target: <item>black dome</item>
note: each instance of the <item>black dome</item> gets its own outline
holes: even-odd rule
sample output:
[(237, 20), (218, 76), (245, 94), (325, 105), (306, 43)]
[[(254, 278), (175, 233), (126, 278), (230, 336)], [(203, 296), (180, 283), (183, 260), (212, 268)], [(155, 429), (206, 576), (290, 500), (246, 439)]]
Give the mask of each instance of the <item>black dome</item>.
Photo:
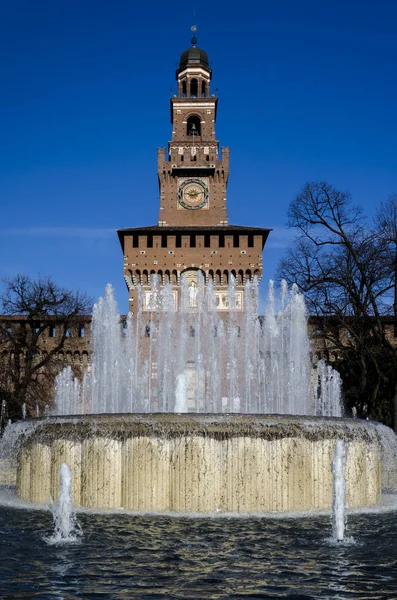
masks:
[(209, 65), (208, 56), (206, 52), (195, 45), (192, 45), (189, 49), (184, 51), (181, 55), (179, 68), (185, 67), (189, 65), (202, 65), (208, 68)]

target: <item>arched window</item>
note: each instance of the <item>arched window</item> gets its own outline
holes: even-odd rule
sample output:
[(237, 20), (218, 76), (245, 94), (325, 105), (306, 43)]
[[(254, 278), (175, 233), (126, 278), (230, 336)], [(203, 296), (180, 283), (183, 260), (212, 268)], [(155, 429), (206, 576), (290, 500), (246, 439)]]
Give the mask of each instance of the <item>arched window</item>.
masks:
[(185, 79), (182, 83), (182, 97), (186, 97), (186, 81)]
[(190, 87), (190, 96), (193, 97), (197, 97), (198, 93), (198, 82), (195, 78), (191, 80)]
[(187, 135), (196, 136), (200, 136), (201, 134), (201, 128), (200, 117), (196, 115), (193, 115), (188, 118), (187, 123)]
[(201, 88), (201, 96), (204, 97), (206, 96), (206, 82), (204, 81), (202, 81)]

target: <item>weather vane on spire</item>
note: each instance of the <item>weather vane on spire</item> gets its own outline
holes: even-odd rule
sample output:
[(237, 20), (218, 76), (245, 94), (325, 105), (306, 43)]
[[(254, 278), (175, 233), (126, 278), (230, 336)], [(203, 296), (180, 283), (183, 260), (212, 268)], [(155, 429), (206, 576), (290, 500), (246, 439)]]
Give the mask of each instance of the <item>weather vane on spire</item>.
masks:
[[(197, 39), (195, 35), (196, 30), (197, 32), (197, 27), (194, 23), (191, 27), (191, 31), (193, 32), (193, 36), (191, 40), (192, 45), (195, 46), (197, 43)], [(193, 24), (195, 21), (195, 8), (193, 11)]]

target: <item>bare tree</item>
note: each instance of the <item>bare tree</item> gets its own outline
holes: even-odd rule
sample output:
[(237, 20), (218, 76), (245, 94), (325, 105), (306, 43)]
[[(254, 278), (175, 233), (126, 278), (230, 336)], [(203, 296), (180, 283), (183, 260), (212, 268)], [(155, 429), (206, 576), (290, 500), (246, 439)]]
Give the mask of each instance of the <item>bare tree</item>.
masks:
[[(56, 284), (50, 277), (38, 277), (36, 281), (24, 274), (19, 274), (12, 278), (4, 280), (4, 291), (0, 296), (1, 317), (0, 324), (0, 346), (1, 352), (0, 375), (0, 388), (3, 396), (8, 402), (11, 416), (21, 415), (21, 404), (25, 403), (32, 414), (35, 404), (42, 405), (48, 401), (53, 388), (54, 375), (59, 371), (58, 355), (64, 346), (72, 328), (76, 327), (81, 320), (81, 316), (91, 313), (92, 302), (84, 293), (73, 292)], [(44, 341), (50, 337), (52, 344), (46, 346)], [(56, 338), (51, 335), (55, 327), (57, 332)]]
[(392, 298), (393, 315), (397, 321), (397, 194), (392, 194), (386, 201), (381, 203), (377, 210), (375, 217), (375, 229), (377, 238), (377, 242), (382, 250), (382, 256), (385, 261), (385, 265), (389, 282), (389, 289), (393, 291), (389, 299)]
[(322, 346), (322, 353), (335, 362), (342, 374), (347, 404), (356, 408), (360, 416), (370, 416), (390, 424), (396, 420), (395, 392), (397, 383), (397, 361), (396, 348), (387, 334), (387, 327), (391, 294), (397, 307), (395, 292), (397, 267), (397, 211), (393, 214), (393, 206), (389, 206), (388, 220), (384, 209), (380, 209), (377, 226), (368, 226), (360, 208), (353, 205), (350, 194), (336, 189), (326, 182), (307, 183), (299, 194), (292, 202), (289, 209), (289, 226), (296, 228), (297, 236), (294, 244), (280, 263), (278, 275), (291, 283), (295, 282), (305, 294)]
[[(392, 194), (385, 202), (381, 202), (377, 210), (375, 217), (375, 230), (377, 242), (380, 252), (380, 257), (384, 262), (384, 266), (388, 283), (386, 287), (385, 304), (387, 308), (387, 312), (392, 313), (394, 318), (393, 333), (395, 338), (397, 338), (397, 194)], [(394, 428), (397, 432), (397, 380), (395, 381), (393, 402), (394, 406)], [(397, 364), (393, 365), (397, 370)]]

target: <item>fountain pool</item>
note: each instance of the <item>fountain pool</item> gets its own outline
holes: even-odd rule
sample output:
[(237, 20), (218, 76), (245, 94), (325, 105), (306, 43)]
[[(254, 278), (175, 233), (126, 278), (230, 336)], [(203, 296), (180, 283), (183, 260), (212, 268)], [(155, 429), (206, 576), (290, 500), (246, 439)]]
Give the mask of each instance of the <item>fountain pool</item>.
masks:
[(396, 539), (397, 533), (397, 512), (362, 514), (349, 513), (347, 534), (353, 541), (336, 544), (329, 540), (331, 525), (329, 515), (252, 518), (182, 517), (104, 513), (96, 514), (80, 512), (78, 518), (84, 532), (80, 543), (48, 546), (44, 539), (53, 527), (51, 512), (40, 510), (21, 510), (0, 506), (0, 597), (48, 600), (56, 598), (111, 598), (115, 600), (130, 598), (145, 600), (230, 599), (285, 598), (296, 600), (347, 600), (395, 600), (397, 585)]
[[(271, 284), (264, 318), (259, 319), (257, 281), (247, 283), (243, 299), (244, 311), (230, 309), (226, 321), (214, 309), (214, 291), (199, 279), (193, 308), (190, 304), (191, 297), (183, 279), (181, 305), (176, 311), (171, 286), (159, 286), (157, 279), (153, 277), (149, 304), (139, 306), (136, 317), (129, 316), (122, 326), (111, 286), (95, 307), (93, 319), (93, 362), (82, 383), (72, 378), (69, 367), (57, 379), (54, 417), (32, 420), (32, 427), (22, 436), (18, 454), (17, 489), (21, 499), (46, 504), (50, 493), (57, 501), (59, 468), (62, 463), (69, 464), (73, 475), (72, 491), (74, 504), (81, 507), (123, 509), (138, 511), (212, 512), (217, 511), (248, 513), (332, 508), (332, 459), (337, 439), (344, 441), (347, 451), (345, 477), (347, 505), (351, 507), (376, 505), (380, 501), (382, 481), (381, 431), (376, 424), (341, 418), (340, 381), (337, 373), (322, 363), (313, 367), (307, 330), (307, 318), (303, 298), (294, 287), (289, 294), (284, 284), (278, 301)], [(229, 283), (228, 306), (234, 307), (235, 282)]]
[(138, 511), (212, 512), (216, 511), (252, 513), (330, 508), (332, 503), (332, 477), (331, 466), (336, 440), (343, 438), (348, 448), (346, 468), (346, 494), (348, 506), (369, 506), (379, 503), (382, 477), (379, 434), (375, 425), (347, 419), (259, 415), (215, 415), (158, 413), (130, 415), (88, 415), (84, 417), (65, 417), (38, 422), (35, 430), (22, 445), (19, 453), (17, 487), (21, 499), (37, 503), (46, 503), (50, 494), (57, 496), (59, 466), (66, 461), (73, 473), (72, 493), (74, 505), (95, 508), (127, 509)]
[[(0, 596), (49, 599), (54, 597), (169, 598), (274, 598), (359, 600), (394, 599), (397, 586), (395, 542), (397, 527), (395, 496), (389, 496), (390, 508), (378, 504), (381, 488), (395, 485), (395, 457), (385, 464), (384, 440), (389, 436), (391, 449), (395, 435), (381, 425), (338, 416), (338, 378), (322, 364), (311, 378), (310, 355), (306, 326), (291, 332), (290, 309), (283, 300), (280, 310), (266, 309), (271, 320), (273, 357), (266, 351), (258, 356), (271, 361), (271, 369), (252, 353), (250, 344), (237, 347), (237, 339), (226, 331), (219, 347), (223, 360), (235, 365), (251, 356), (255, 367), (263, 365), (257, 382), (246, 376), (247, 396), (238, 380), (222, 379), (219, 387), (195, 386), (188, 394), (189, 379), (174, 366), (181, 357), (200, 359), (205, 344), (189, 346), (190, 336), (174, 333), (186, 341), (166, 364), (174, 370), (174, 386), (148, 391), (148, 362), (130, 361), (140, 355), (127, 347), (113, 304), (112, 332), (120, 345), (96, 343), (90, 380), (81, 386), (71, 379), (68, 370), (58, 380), (56, 416), (17, 423), (7, 428), (5, 437), (19, 444), (18, 485), (20, 499), (0, 493)], [(66, 478), (68, 508), (71, 492), (84, 535), (74, 543), (47, 545), (48, 534), (53, 528), (51, 511), (42, 509), (52, 495), (59, 506), (63, 502), (58, 493), (59, 468), (64, 462), (71, 466), (71, 479)], [(333, 495), (332, 457), (337, 485), (343, 483), (347, 509), (330, 513)], [(298, 378), (297, 388), (310, 391), (299, 408), (299, 394), (288, 395), (294, 378)], [(263, 324), (253, 332), (256, 348), (268, 343)], [(101, 380), (105, 390), (99, 404), (90, 395)], [(101, 320), (96, 335), (105, 343), (107, 325)], [(7, 459), (10, 470), (17, 445), (10, 444)], [(135, 367), (143, 380), (137, 392), (129, 382), (137, 382)], [(270, 372), (285, 374), (279, 383), (268, 378)], [(143, 412), (117, 412), (117, 408), (139, 407)], [(297, 410), (298, 415), (276, 415), (282, 405), (287, 412)], [(338, 441), (343, 440), (343, 453), (334, 452)], [(152, 357), (160, 351), (150, 338)], [(164, 404), (179, 413), (159, 411)], [(105, 299), (99, 312), (109, 314)], [(266, 381), (276, 397), (271, 403)], [(269, 414), (260, 414), (260, 407), (266, 405)], [(148, 315), (141, 314), (139, 322), (144, 325)], [(158, 318), (156, 328), (167, 320)], [(238, 413), (228, 414), (231, 405)], [(292, 355), (304, 362), (290, 361)], [(114, 384), (117, 394), (110, 393)]]

